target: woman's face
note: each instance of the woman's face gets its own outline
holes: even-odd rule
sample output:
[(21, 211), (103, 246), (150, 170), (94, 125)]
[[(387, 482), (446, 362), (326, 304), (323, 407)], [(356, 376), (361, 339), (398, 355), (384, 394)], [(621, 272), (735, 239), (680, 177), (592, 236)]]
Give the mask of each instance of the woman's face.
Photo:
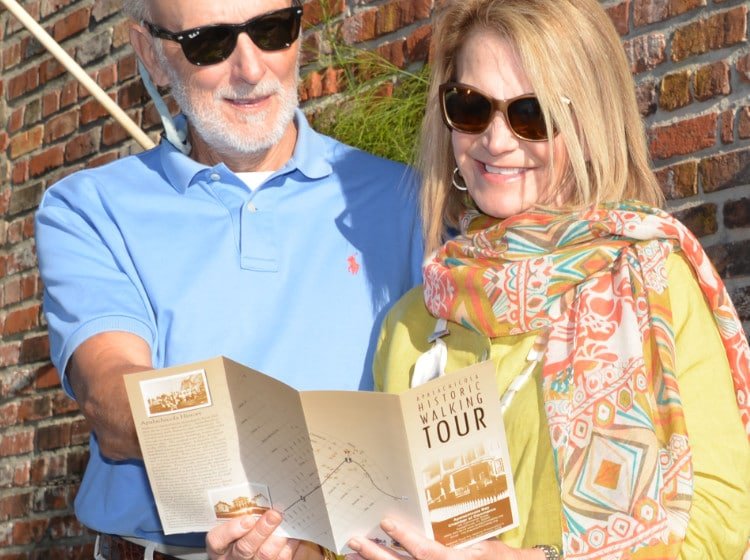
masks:
[[(551, 180), (548, 168), (550, 149), (547, 141), (535, 142), (521, 140), (510, 130), (502, 112), (496, 112), (490, 125), (481, 134), (470, 134), (452, 131), (452, 143), (454, 156), (470, 195), (482, 212), (498, 218), (506, 218), (519, 213), (542, 201), (549, 203), (547, 193)], [(509, 43), (488, 30), (478, 30), (471, 33), (458, 56), (456, 81), (472, 86), (497, 99), (505, 100), (533, 92), (527, 76)], [(563, 142), (558, 136), (555, 140), (555, 157), (558, 162), (566, 160)]]

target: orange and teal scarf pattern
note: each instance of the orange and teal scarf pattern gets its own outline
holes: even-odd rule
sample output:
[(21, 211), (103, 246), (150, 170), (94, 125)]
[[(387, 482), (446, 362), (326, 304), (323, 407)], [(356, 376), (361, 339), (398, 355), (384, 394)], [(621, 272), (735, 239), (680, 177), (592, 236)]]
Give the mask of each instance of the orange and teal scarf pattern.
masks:
[(725, 288), (697, 239), (679, 222), (665, 212), (637, 203), (605, 204), (577, 214), (534, 210), (501, 221), (469, 210), (462, 219), (462, 234), (446, 244), (424, 264), (425, 301), (430, 313), (494, 337), (539, 331), (547, 340), (542, 369), (542, 390), (563, 504), (562, 525), (564, 556), (570, 559), (675, 558), (685, 537), (693, 491), (691, 456), (675, 369), (675, 343), (665, 262), (669, 254), (680, 250), (690, 263), (712, 311), (729, 360), (741, 419), (750, 438), (750, 351), (742, 326)]

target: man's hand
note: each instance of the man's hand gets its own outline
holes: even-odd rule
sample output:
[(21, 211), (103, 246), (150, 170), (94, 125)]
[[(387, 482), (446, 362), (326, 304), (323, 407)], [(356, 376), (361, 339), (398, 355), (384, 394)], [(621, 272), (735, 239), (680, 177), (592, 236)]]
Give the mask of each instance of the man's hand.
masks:
[(290, 539), (273, 534), (282, 521), (281, 513), (271, 509), (261, 516), (244, 516), (219, 525), (208, 532), (206, 539), (207, 550), (210, 560), (322, 560), (323, 552), (319, 546), (309, 542)]

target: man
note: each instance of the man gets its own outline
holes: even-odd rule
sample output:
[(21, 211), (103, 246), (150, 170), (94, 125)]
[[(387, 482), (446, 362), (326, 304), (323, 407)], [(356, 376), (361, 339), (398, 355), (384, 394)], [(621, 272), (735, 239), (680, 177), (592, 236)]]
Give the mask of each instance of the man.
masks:
[[(98, 553), (105, 558), (152, 552), (158, 557), (203, 558), (205, 534), (163, 535), (145, 472), (123, 384), (124, 374), (224, 355), (274, 376), (301, 390), (321, 388), (368, 389), (373, 342), (386, 307), (419, 281), (422, 250), (412, 186), (404, 166), (376, 158), (313, 132), (297, 107), (300, 8), (285, 0), (141, 0), (128, 8), (136, 21), (131, 30), (131, 43), (157, 86), (169, 86), (185, 118), (177, 121), (177, 134), (167, 120), (168, 138), (153, 150), (71, 175), (47, 191), (37, 214), (37, 244), (52, 354), (67, 392), (76, 399), (92, 428), (91, 457), (76, 500), (76, 514), (84, 524), (101, 534)], [(239, 518), (211, 532), (208, 549), (212, 557), (280, 559), (318, 554), (314, 547), (271, 535), (281, 516), (272, 511), (259, 520)]]

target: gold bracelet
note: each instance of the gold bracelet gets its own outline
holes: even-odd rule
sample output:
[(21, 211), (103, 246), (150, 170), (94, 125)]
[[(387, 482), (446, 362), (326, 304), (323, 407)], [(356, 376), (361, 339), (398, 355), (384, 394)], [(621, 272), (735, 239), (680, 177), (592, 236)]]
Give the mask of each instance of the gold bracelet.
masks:
[(541, 544), (539, 545), (535, 545), (531, 548), (543, 550), (545, 556), (545, 560), (561, 560), (560, 553), (556, 546), (549, 545), (545, 545)]

